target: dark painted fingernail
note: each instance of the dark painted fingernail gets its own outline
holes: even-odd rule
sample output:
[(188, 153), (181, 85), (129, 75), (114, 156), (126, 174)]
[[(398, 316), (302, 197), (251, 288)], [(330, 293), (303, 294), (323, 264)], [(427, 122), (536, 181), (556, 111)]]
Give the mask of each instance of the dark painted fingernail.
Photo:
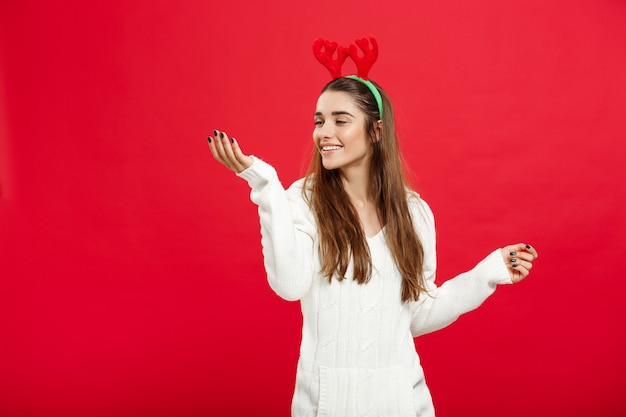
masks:
[(526, 248), (529, 249), (532, 247), (528, 244), (526, 244)]
[(209, 135), (208, 137), (208, 143), (211, 143), (212, 141), (211, 137)]
[(510, 260), (511, 263), (515, 263), (516, 261), (516, 259), (514, 258)]
[(516, 254), (516, 252), (510, 252), (510, 256), (515, 256)]
[(219, 132), (220, 138), (222, 138), (223, 140), (224, 136), (223, 132)]
[(512, 265), (513, 268), (516, 268), (518, 266), (516, 265)]
[(213, 130), (214, 136), (215, 138), (217, 136), (218, 132), (215, 130)]
[(230, 139), (232, 144), (234, 144), (235, 140), (236, 139), (232, 138)]

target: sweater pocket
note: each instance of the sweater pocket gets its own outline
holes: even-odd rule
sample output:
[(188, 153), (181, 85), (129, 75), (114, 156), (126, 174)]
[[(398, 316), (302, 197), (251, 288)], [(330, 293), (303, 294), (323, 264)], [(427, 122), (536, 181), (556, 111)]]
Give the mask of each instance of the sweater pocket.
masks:
[(317, 417), (372, 417), (376, 416), (393, 417), (415, 417), (416, 413), (413, 404), (413, 393), (411, 381), (411, 368), (399, 367), (375, 368), (331, 368), (320, 366), (320, 392)]

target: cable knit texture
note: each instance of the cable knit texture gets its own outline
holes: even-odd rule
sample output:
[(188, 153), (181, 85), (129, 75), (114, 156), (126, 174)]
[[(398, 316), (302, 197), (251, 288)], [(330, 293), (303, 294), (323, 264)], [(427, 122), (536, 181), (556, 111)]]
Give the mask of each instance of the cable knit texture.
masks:
[(408, 192), (407, 196), (414, 224), (425, 250), (425, 277), (429, 291), (416, 302), (401, 303), (401, 277), (386, 243), (384, 227), (377, 235), (367, 239), (372, 257), (373, 273), (369, 282), (361, 285), (351, 279), (352, 267), (348, 268), (345, 280), (328, 282), (321, 274), (315, 217), (302, 195), (303, 179), (296, 181), (287, 191), (283, 188), (273, 167), (254, 156), (254, 165), (239, 174), (251, 187), (251, 199), (258, 207), (261, 225), (263, 256), (269, 284), (278, 295), (287, 300), (300, 300), (303, 317), (302, 338), (292, 405), (292, 417), (354, 417), (369, 416), (392, 417), (434, 417), (433, 404), (413, 341), (414, 337), (440, 329), (455, 321), (460, 315), (476, 308), (495, 291), (496, 285), (511, 283), (510, 276), (498, 248), (471, 270), (447, 281), (438, 288), (435, 284), (436, 257), (434, 220), (430, 208), (416, 193)]

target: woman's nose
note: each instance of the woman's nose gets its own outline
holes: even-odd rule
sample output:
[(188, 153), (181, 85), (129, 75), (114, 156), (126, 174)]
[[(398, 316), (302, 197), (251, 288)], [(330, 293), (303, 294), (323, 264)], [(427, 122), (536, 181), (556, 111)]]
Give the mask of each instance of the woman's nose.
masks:
[(327, 138), (332, 137), (333, 133), (331, 126), (328, 125), (330, 124), (324, 123), (323, 125), (319, 127), (318, 132), (318, 136), (321, 138)]

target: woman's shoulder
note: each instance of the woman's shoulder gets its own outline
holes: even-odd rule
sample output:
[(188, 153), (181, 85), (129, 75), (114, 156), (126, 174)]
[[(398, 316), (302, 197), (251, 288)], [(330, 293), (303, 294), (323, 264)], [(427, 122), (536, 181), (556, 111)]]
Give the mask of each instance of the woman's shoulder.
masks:
[(421, 205), (428, 206), (426, 202), (419, 193), (414, 190), (407, 187), (405, 190), (408, 203), (411, 208), (416, 207), (423, 206)]
[(308, 201), (310, 200), (311, 190), (311, 181), (307, 177), (303, 177), (294, 181), (287, 189), (287, 194), (290, 200), (308, 205)]
[[(304, 177), (296, 180), (290, 185), (289, 189), (294, 189), (303, 190), (305, 186), (305, 183), (306, 177)], [(310, 188), (310, 185), (307, 187)]]
[(307, 193), (310, 193), (311, 189), (311, 187), (310, 180), (307, 180), (307, 177), (303, 177), (298, 179), (291, 183), (292, 184), (288, 187), (288, 191), (292, 192), (296, 192), (302, 194), (306, 186)]
[(406, 190), (408, 206), (412, 216), (417, 221), (422, 221), (428, 223), (434, 223), (434, 216), (432, 211), (429, 205), (422, 197), (419, 193), (411, 189), (407, 188)]

